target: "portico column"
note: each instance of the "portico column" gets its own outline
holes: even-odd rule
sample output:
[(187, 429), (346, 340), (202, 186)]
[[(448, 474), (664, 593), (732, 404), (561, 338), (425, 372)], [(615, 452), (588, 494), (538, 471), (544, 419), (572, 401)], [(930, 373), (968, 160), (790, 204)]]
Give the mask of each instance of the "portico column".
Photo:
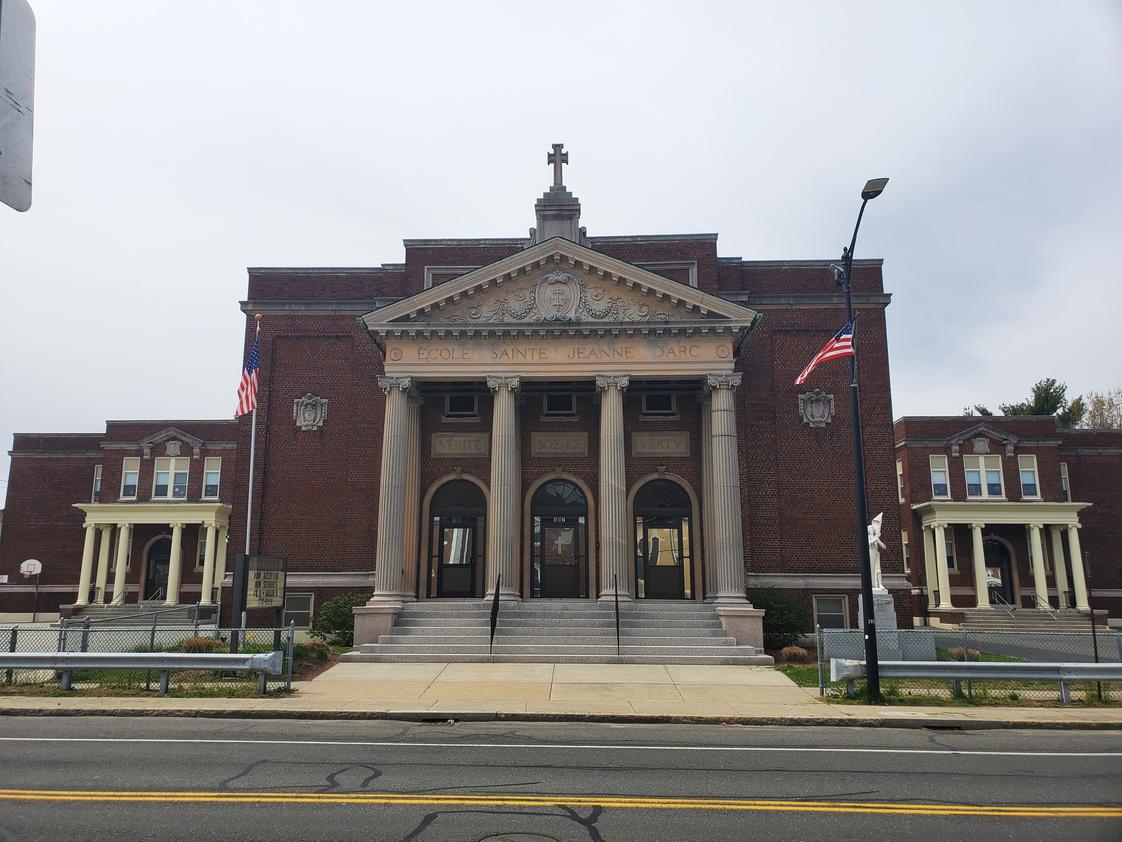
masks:
[(409, 408), (408, 391), (411, 385), (411, 377), (378, 377), (378, 384), (386, 394), (376, 552), (374, 601), (400, 602), (403, 570), (406, 469), (406, 447), (408, 439)]
[(88, 604), (88, 596), (93, 573), (93, 563), (96, 535), (96, 526), (91, 523), (84, 524), (85, 533), (77, 596), (75, 606), (84, 606)]
[(208, 605), (213, 604), (213, 587), (215, 566), (216, 544), (217, 529), (215, 522), (205, 523), (206, 535), (204, 562), (200, 603)]
[(1029, 524), (1030, 557), (1032, 565), (1037, 607), (1045, 607), (1049, 606), (1046, 576), (1041, 538), (1042, 525), (1038, 523)]
[(742, 375), (737, 372), (707, 375), (707, 384), (710, 394), (711, 481), (713, 497), (712, 522), (714, 537), (713, 550), (709, 558), (713, 563), (709, 572), (715, 576), (713, 588), (714, 599), (718, 602), (746, 602), (743, 539), (736, 424), (733, 391), (741, 382)]
[(170, 557), (166, 599), (165, 605), (178, 605), (182, 560), (182, 543), (183, 523), (171, 523), (172, 533)]
[(990, 608), (988, 595), (987, 574), (982, 537), (982, 531), (984, 524), (974, 522), (971, 526), (972, 534), (972, 549), (976, 594), (976, 607), (981, 608)]
[(105, 524), (100, 527), (101, 533), (98, 556), (98, 562), (96, 580), (96, 601), (102, 605), (108, 601), (107, 587), (109, 563), (109, 554), (112, 538), (113, 525)]
[(928, 608), (937, 607), (933, 601), (935, 593), (940, 589), (937, 571), (935, 564), (936, 554), (934, 543), (934, 530), (930, 524), (923, 524), (922, 527), (925, 573), (925, 582), (927, 590)]
[(227, 551), (227, 545), (228, 525), (220, 525), (217, 531), (215, 574), (213, 584), (219, 594), (219, 603), (220, 599), (221, 589), (225, 574)]
[(1081, 611), (1089, 611), (1087, 584), (1085, 580), (1083, 561), (1078, 530), (1082, 527), (1077, 524), (1068, 527), (1068, 540), (1072, 571), (1073, 588), (1075, 595), (1076, 608)]
[(1053, 525), (1049, 527), (1051, 541), (1054, 573), (1058, 598), (1058, 608), (1063, 609), (1071, 607), (1067, 601), (1067, 592), (1069, 587), (1063, 547), (1061, 527)]
[(953, 607), (950, 593), (949, 574), (947, 563), (945, 525), (941, 523), (933, 524), (936, 554), (935, 563), (939, 587), (939, 609), (949, 609)]
[(715, 563), (711, 560), (714, 556), (714, 543), (716, 539), (713, 527), (713, 509), (715, 504), (712, 484), (711, 411), (709, 394), (705, 393), (703, 398), (699, 399), (701, 410), (702, 487), (703, 491), (702, 512), (703, 550), (705, 597), (709, 601), (716, 597), (716, 575), (714, 571)]
[(417, 588), (419, 540), (420, 435), (420, 413), (421, 397), (411, 395), (408, 402), (408, 433), (406, 445), (406, 462), (404, 524), (403, 575), (402, 598), (409, 600), (413, 599)]
[(487, 386), (493, 393), (490, 493), (487, 516), (486, 541), (485, 590), (488, 597), (493, 596), (497, 579), (501, 576), (500, 599), (516, 600), (520, 598), (517, 567), (519, 483), (518, 470), (518, 446), (515, 392), (521, 383), (518, 377), (487, 376)]
[(117, 524), (118, 536), (112, 599), (113, 604), (123, 604), (125, 600), (125, 588), (126, 568), (128, 557), (128, 551), (132, 535), (132, 525), (127, 523)]
[(600, 407), (599, 464), (599, 543), (600, 599), (609, 600), (615, 597), (617, 585), (619, 599), (631, 600), (631, 591), (628, 558), (627, 521), (625, 460), (626, 456), (623, 422), (623, 394), (629, 383), (629, 377), (617, 375), (597, 375), (596, 386), (601, 395)]

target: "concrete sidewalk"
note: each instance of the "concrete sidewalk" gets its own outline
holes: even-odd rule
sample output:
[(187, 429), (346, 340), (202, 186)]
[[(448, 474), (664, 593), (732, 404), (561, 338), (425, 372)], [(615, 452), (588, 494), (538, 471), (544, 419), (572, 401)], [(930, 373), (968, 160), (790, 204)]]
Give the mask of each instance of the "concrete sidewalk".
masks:
[(257, 698), (61, 697), (0, 696), (0, 715), (154, 715), (177, 716), (360, 719), (369, 718), (490, 720), (495, 719), (713, 723), (988, 728), (1014, 727), (1122, 729), (1122, 708), (876, 706), (823, 703), (812, 689), (798, 687), (781, 672), (766, 667), (680, 665), (420, 663), (347, 663), (336, 665), (310, 682), (297, 682), (292, 696)]

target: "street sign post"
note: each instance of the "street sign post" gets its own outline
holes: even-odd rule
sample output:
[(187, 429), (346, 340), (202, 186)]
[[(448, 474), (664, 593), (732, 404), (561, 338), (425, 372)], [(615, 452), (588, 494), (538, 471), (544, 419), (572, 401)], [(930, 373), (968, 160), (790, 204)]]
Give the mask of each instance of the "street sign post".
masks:
[(35, 18), (27, 0), (0, 0), (0, 201), (18, 211), (27, 211), (31, 205), (34, 96)]

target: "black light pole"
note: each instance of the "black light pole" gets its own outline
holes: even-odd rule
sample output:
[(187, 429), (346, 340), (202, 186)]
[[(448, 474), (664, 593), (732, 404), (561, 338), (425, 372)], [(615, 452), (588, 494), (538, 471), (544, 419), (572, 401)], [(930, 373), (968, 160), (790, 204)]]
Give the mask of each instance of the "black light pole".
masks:
[[(855, 354), (850, 357), (851, 394), (855, 487), (857, 506), (857, 537), (861, 562), (860, 569), (862, 596), (867, 687), (869, 699), (872, 703), (880, 703), (879, 667), (872, 587), (871, 561), (867, 533), (868, 522), (862, 433), (857, 374), (856, 339), (854, 339)], [(881, 194), (888, 181), (887, 177), (867, 181), (861, 193), (862, 203), (849, 247), (843, 250), (844, 270), (838, 281), (846, 294), (847, 322), (854, 319), (852, 296), (852, 269), (854, 248), (866, 204)]]

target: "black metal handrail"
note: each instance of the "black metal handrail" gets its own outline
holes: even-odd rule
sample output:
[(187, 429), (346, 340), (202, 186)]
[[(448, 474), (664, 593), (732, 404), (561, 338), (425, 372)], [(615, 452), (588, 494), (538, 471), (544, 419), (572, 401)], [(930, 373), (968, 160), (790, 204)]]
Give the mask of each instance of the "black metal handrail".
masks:
[(501, 574), (499, 574), (496, 579), (492, 603), (490, 613), (490, 626), (489, 655), (493, 654), (493, 644), (496, 631), (500, 600)]
[(620, 634), (620, 619), (618, 593), (618, 574), (613, 574), (613, 590), (615, 614), (616, 639), (617, 647), (617, 657), (621, 655)]

